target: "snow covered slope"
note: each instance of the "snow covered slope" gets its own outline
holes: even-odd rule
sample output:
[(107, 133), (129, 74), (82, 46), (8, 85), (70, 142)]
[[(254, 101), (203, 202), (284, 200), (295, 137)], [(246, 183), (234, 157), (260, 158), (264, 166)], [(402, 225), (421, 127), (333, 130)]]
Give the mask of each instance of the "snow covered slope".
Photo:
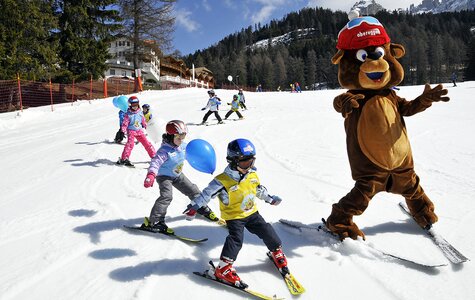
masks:
[[(242, 299), (242, 294), (205, 281), (191, 273), (206, 269), (208, 260), (218, 261), (226, 230), (200, 219), (188, 223), (181, 214), (190, 200), (176, 191), (166, 220), (177, 232), (193, 237), (209, 237), (203, 245), (191, 245), (163, 236), (132, 234), (121, 229), (123, 224), (139, 224), (149, 212), (158, 194), (157, 186), (145, 190), (143, 183), (150, 158), (139, 144), (132, 152), (131, 161), (137, 165), (135, 169), (114, 165), (124, 147), (111, 142), (118, 128), (117, 110), (110, 99), (56, 106), (53, 113), (49, 107), (28, 109), (20, 117), (13, 113), (0, 114), (0, 299), (224, 299)], [(295, 93), (246, 93), (248, 110), (243, 112), (245, 120), (217, 126), (190, 126), (187, 139), (203, 138), (213, 145), (217, 154), (217, 173), (224, 169), (227, 143), (236, 138), (249, 138), (256, 146), (258, 175), (269, 191), (282, 197), (282, 204), (276, 207), (259, 202), (260, 213), (273, 225), (283, 241), (290, 268), (308, 291), (298, 299), (398, 299), (417, 300), (475, 299), (475, 269), (472, 262), (430, 270), (411, 267), (382, 259), (357, 242), (347, 239), (342, 245), (312, 232), (297, 232), (278, 224), (280, 218), (297, 221), (310, 225), (329, 215), (332, 205), (353, 187), (347, 158), (343, 118), (333, 110), (332, 100), (341, 90)], [(425, 112), (405, 119), (415, 159), (416, 171), (426, 192), (435, 203), (439, 221), (435, 226), (439, 232), (469, 258), (475, 259), (475, 201), (475, 119), (474, 82), (465, 82), (454, 88), (447, 84), (451, 101), (447, 103), (436, 103)], [(435, 247), (398, 208), (399, 196), (381, 193), (374, 198), (366, 212), (354, 220), (366, 234), (368, 243), (384, 250), (423, 261), (448, 263)], [(245, 243), (235, 265), (242, 279), (259, 292), (292, 299), (281, 278), (265, 255), (266, 247), (254, 236), (246, 234)], [(138, 95), (142, 103), (150, 103), (162, 129), (168, 120), (179, 119), (192, 123), (199, 122), (204, 114), (201, 110), (208, 98), (205, 90), (192, 88), (172, 91), (146, 92)], [(186, 164), (183, 172), (203, 189), (213, 176), (196, 171)], [(402, 87), (398, 94), (407, 99), (415, 99), (423, 90), (423, 86)], [(230, 102), (234, 91), (217, 90), (224, 103)], [(223, 117), (229, 106), (223, 104), (220, 112)], [(209, 205), (218, 211), (216, 199)]]

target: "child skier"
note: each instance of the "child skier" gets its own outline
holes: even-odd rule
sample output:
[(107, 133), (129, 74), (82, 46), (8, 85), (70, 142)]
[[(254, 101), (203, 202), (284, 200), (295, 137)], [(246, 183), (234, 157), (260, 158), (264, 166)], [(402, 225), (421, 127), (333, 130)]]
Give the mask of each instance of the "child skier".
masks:
[(243, 93), (243, 89), (239, 89), (238, 95), (239, 97), (239, 103), (240, 107), (244, 109), (245, 110), (247, 110), (247, 108), (245, 104), (245, 97)]
[(144, 104), (143, 106), (142, 104), (142, 110), (147, 124), (152, 119), (152, 115), (150, 109), (150, 105), (148, 104)]
[(282, 243), (272, 226), (264, 220), (258, 211), (255, 201), (255, 196), (272, 205), (278, 205), (283, 200), (279, 197), (269, 195), (265, 187), (260, 184), (254, 165), (256, 151), (254, 146), (248, 139), (237, 139), (229, 143), (227, 149), (227, 160), (229, 164), (222, 173), (215, 177), (196, 199), (192, 200), (184, 212), (188, 219), (192, 219), (200, 207), (205, 206), (217, 194), (220, 202), (221, 217), (226, 221), (229, 232), (222, 249), (219, 265), (214, 271), (208, 271), (210, 275), (226, 283), (240, 287), (248, 286), (243, 283), (233, 267), (233, 263), (236, 259), (243, 243), (244, 228), (261, 238), (269, 250), (272, 258), (279, 269), (287, 269), (287, 261), (281, 247)]
[(215, 94), (214, 90), (209, 90), (208, 93), (209, 97), (210, 97), (208, 101), (207, 106), (201, 109), (202, 110), (210, 109), (208, 111), (204, 116), (201, 125), (206, 123), (207, 120), (209, 116), (213, 113), (218, 121), (218, 124), (222, 124), (223, 122), (218, 112), (218, 107), (221, 103), (220, 100)]
[(243, 119), (244, 118), (240, 112), (239, 111), (239, 104), (240, 102), (239, 97), (238, 95), (234, 95), (231, 103), (228, 103), (228, 105), (231, 105), (231, 109), (227, 112), (224, 119), (226, 120), (234, 111), (238, 115), (239, 119)]
[(119, 110), (119, 129), (114, 139), (115, 143), (116, 143), (120, 144), (123, 140), (125, 136), (124, 132), (122, 130), (122, 125), (125, 114), (122, 110)]
[(155, 155), (155, 150), (153, 146), (147, 138), (141, 128), (146, 128), (146, 123), (145, 118), (140, 108), (139, 103), (139, 99), (135, 96), (131, 96), (128, 101), (129, 103), (129, 108), (126, 113), (123, 120), (121, 128), (122, 132), (127, 132), (128, 138), (121, 156), (117, 162), (118, 165), (134, 166), (129, 160), (130, 154), (134, 147), (136, 139), (142, 144), (151, 158)]
[[(160, 192), (160, 196), (155, 202), (150, 213), (150, 217), (145, 219), (141, 227), (146, 227), (153, 231), (163, 232), (170, 231), (165, 223), (165, 218), (168, 207), (172, 200), (172, 191), (173, 187), (177, 188), (180, 192), (189, 197), (190, 200), (196, 198), (200, 193), (198, 187), (194, 184), (183, 174), (182, 169), (184, 164), (186, 148), (186, 143), (183, 142), (187, 133), (187, 128), (183, 121), (179, 120), (172, 120), (166, 124), (166, 133), (162, 135), (163, 140), (161, 146), (157, 151), (150, 164), (147, 175), (144, 182), (144, 187), (147, 188), (151, 187), (156, 179), (159, 186)], [(211, 221), (219, 221), (219, 219), (209, 207), (205, 205), (196, 211)]]

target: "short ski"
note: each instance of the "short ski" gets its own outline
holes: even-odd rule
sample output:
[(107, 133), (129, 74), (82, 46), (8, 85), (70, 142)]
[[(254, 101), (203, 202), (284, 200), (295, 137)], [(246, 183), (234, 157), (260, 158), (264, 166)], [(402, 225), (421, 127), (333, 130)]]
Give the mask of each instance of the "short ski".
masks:
[(289, 271), (287, 268), (283, 269), (279, 269), (275, 263), (270, 252), (267, 252), (267, 255), (279, 272), (283, 278), (287, 286), (287, 287), (292, 295), (299, 295), (305, 292), (305, 289), (298, 281)]
[[(203, 272), (193, 272), (193, 274), (197, 275), (204, 278), (211, 280), (225, 286), (227, 286), (243, 292), (249, 295), (256, 297), (257, 299), (272, 300), (282, 300), (285, 298), (277, 298), (275, 295), (271, 297), (272, 296), (267, 296), (265, 295), (250, 289), (247, 287), (240, 287), (226, 283), (217, 279), (213, 277), (208, 274), (208, 270)], [(210, 264), (214, 270), (214, 264), (210, 260)]]
[[(362, 242), (365, 246), (370, 248), (385, 257), (395, 261), (399, 261), (416, 267), (435, 268), (440, 267), (447, 266), (447, 264), (428, 264), (415, 261), (416, 260), (409, 259), (388, 253)], [(286, 220), (284, 219), (280, 219), (279, 222), (287, 226), (295, 228), (300, 230), (305, 229), (315, 230), (323, 233), (331, 237), (340, 242), (339, 237), (334, 234), (326, 228), (324, 224), (317, 226), (313, 226), (302, 224), (298, 222)]]
[(124, 225), (124, 228), (131, 230), (139, 231), (148, 232), (156, 234), (161, 234), (176, 238), (180, 240), (185, 242), (196, 243), (200, 243), (204, 242), (208, 240), (208, 238), (196, 239), (191, 238), (175, 234), (175, 232), (170, 228), (165, 232), (161, 232), (153, 231), (149, 229), (139, 226), (130, 226)]
[[(423, 229), (423, 230), (440, 250), (443, 254), (451, 263), (456, 264), (460, 264), (470, 260), (462, 254), (451, 244), (444, 239), (440, 234), (436, 233), (433, 227), (427, 229)], [(403, 212), (404, 212), (413, 218), (407, 206), (404, 202), (400, 202), (399, 205)]]

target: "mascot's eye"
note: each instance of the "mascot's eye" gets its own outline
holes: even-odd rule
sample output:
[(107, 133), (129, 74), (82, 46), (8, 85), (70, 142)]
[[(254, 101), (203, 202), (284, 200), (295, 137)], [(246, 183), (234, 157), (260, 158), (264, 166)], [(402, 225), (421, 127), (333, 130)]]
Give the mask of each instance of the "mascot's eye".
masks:
[(385, 54), (385, 51), (383, 47), (377, 47), (374, 52), (380, 54), (382, 58)]
[(356, 58), (362, 62), (364, 62), (366, 59), (368, 54), (366, 53), (368, 52), (362, 49), (361, 49), (359, 50), (358, 50), (356, 54)]

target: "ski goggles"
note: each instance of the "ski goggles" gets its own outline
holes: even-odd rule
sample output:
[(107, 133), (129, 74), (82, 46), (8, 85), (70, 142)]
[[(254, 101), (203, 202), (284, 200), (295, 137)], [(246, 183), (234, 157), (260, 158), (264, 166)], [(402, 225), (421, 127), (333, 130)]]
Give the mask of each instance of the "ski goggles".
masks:
[(183, 133), (179, 134), (174, 134), (175, 137), (181, 139), (181, 140), (185, 139), (186, 135), (186, 133)]
[(237, 166), (245, 170), (250, 168), (253, 166), (255, 159), (255, 157), (253, 156), (245, 156), (237, 161)]

